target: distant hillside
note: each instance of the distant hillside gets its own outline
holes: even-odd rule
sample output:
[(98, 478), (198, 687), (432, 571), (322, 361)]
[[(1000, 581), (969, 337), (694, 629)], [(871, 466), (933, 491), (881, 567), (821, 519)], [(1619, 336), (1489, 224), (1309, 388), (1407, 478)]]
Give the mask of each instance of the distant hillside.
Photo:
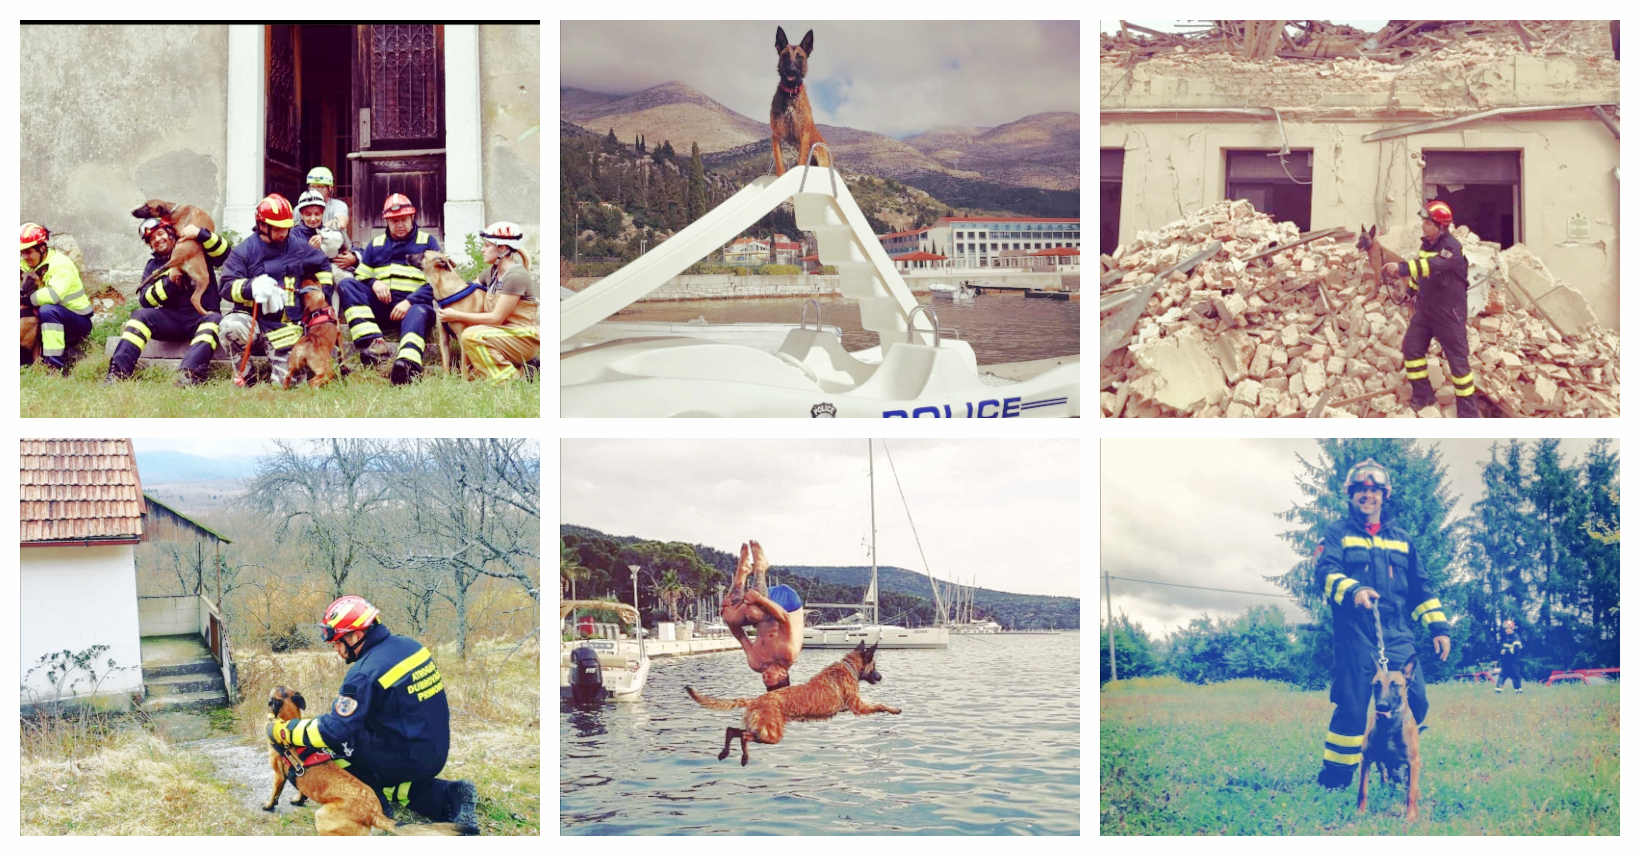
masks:
[(157, 452), (140, 452), (136, 454), (140, 478), (144, 487), (183, 482), (208, 482), (246, 479), (254, 477), (258, 456), (252, 455), (230, 456), (211, 458), (179, 452), (161, 451)]
[[(980, 588), (974, 596), (978, 614), (1011, 629), (1080, 629), (1080, 600), (1076, 598), (1020, 594)], [(870, 575), (870, 566), (792, 566), (777, 564), (770, 571), (771, 583), (782, 582), (794, 586), (809, 602), (856, 603), (863, 599)], [(935, 613), (929, 579), (922, 573), (894, 567), (878, 566), (879, 598), (883, 620), (922, 625), (932, 624)], [(615, 584), (627, 578), (619, 548), (650, 540), (634, 536), (613, 536), (585, 526), (560, 524), (560, 539), (579, 545), (604, 543), (604, 548), (578, 550), (582, 563), (595, 564), (594, 557), (610, 564), (611, 592), (630, 603), (630, 587)], [(690, 546), (701, 561), (724, 574), (720, 582), (727, 584), (738, 562), (738, 554), (698, 544)], [(843, 617), (849, 610), (829, 609), (817, 611), (816, 621)]]

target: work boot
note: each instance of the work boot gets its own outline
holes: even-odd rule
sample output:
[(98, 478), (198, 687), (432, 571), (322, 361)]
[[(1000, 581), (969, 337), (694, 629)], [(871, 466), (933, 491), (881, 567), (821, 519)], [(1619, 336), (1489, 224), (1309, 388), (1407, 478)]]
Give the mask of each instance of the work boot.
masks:
[(1458, 418), (1480, 418), (1481, 414), (1479, 411), (1478, 404), (1474, 401), (1472, 396), (1460, 396), (1456, 398), (1457, 414)]
[(376, 368), (386, 361), (392, 358), (394, 354), (394, 349), (385, 339), (378, 336), (371, 339), (365, 347), (358, 349), (360, 361), (365, 367)]
[(114, 386), (119, 384), (125, 379), (111, 371), (97, 384), (100, 386)]
[(1329, 790), (1337, 790), (1348, 786), (1353, 779), (1356, 767), (1352, 765), (1348, 766), (1332, 764), (1324, 764), (1317, 778), (1317, 783)]
[(406, 359), (395, 360), (391, 370), (391, 384), (396, 385), (405, 385), (411, 383), (421, 375), (422, 367)]
[(452, 822), (476, 828), (476, 786), (469, 780), (458, 780), (452, 784), (447, 798), (451, 809), (450, 818)]
[(175, 386), (179, 388), (189, 388), (198, 386), (204, 383), (205, 377), (204, 373), (195, 374), (187, 371), (182, 371), (175, 382)]

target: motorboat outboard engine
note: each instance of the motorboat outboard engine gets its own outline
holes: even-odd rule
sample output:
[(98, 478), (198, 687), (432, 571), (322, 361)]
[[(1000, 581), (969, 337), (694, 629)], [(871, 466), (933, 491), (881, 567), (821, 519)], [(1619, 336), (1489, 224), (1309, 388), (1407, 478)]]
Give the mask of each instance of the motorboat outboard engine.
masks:
[(590, 703), (602, 700), (606, 696), (600, 664), (595, 650), (587, 646), (575, 648), (571, 655), (572, 665), (569, 679), (573, 701), (577, 703)]

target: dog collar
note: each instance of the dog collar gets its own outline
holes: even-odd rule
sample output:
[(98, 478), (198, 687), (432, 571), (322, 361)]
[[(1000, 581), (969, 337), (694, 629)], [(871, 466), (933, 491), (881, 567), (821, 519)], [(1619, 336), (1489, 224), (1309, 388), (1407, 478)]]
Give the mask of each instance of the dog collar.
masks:
[(466, 287), (460, 291), (448, 297), (437, 300), (439, 308), (447, 308), (455, 303), (464, 299), (475, 291), (487, 291), (487, 287), (476, 283), (468, 283)]
[(788, 88), (782, 83), (778, 83), (777, 88), (789, 95), (794, 95), (801, 91), (804, 85), (800, 83), (796, 88)]

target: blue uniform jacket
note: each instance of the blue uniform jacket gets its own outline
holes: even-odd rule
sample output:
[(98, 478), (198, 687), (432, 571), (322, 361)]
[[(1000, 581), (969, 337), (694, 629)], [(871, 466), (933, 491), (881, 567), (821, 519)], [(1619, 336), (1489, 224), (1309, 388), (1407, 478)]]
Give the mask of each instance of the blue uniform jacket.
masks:
[[(168, 278), (162, 278), (149, 285), (139, 288), (137, 296), (141, 308), (192, 309), (191, 298), (192, 290), (185, 282), (180, 286), (171, 282)], [(208, 261), (211, 280), (209, 294), (219, 294), (219, 284), (217, 270), (227, 259), (232, 246), (227, 239), (202, 228), (197, 239), (204, 250), (205, 257)], [(141, 281), (145, 281), (169, 262), (170, 254), (153, 255), (145, 267)], [(214, 305), (207, 299), (202, 299), (201, 303), (211, 310)]]
[(1367, 532), (1365, 518), (1352, 508), (1348, 517), (1328, 526), (1315, 572), (1316, 584), (1333, 609), (1335, 646), (1339, 653), (1378, 649), (1377, 631), (1372, 611), (1355, 608), (1353, 601), (1358, 586), (1366, 586), (1379, 593), (1378, 611), (1383, 630), (1385, 652), (1396, 669), (1416, 652), (1414, 627), (1421, 622), (1433, 636), (1450, 635), (1449, 625), (1408, 532), (1386, 520), (1375, 536)]
[[(409, 299), (413, 304), (431, 307), (433, 303), (432, 289), (418, 263), (420, 255), (428, 251), (441, 249), (437, 239), (425, 231), (417, 229), (413, 231), (403, 241), (395, 241), (388, 232), (374, 237), (359, 253), (359, 263), (354, 276), (362, 283), (370, 287), (375, 281), (385, 282), (393, 293), (393, 300)], [(412, 255), (418, 257), (414, 263), (411, 259)]]
[(313, 279), (328, 290), (333, 287), (330, 261), (318, 250), (304, 243), (286, 238), (283, 248), (276, 248), (256, 235), (234, 247), (223, 267), (219, 289), (221, 298), (248, 309), (254, 302), (250, 281), (260, 275), (266, 275), (281, 283), (286, 291), (286, 321), (300, 322), (301, 304), (296, 298), (296, 290), (305, 279)]

